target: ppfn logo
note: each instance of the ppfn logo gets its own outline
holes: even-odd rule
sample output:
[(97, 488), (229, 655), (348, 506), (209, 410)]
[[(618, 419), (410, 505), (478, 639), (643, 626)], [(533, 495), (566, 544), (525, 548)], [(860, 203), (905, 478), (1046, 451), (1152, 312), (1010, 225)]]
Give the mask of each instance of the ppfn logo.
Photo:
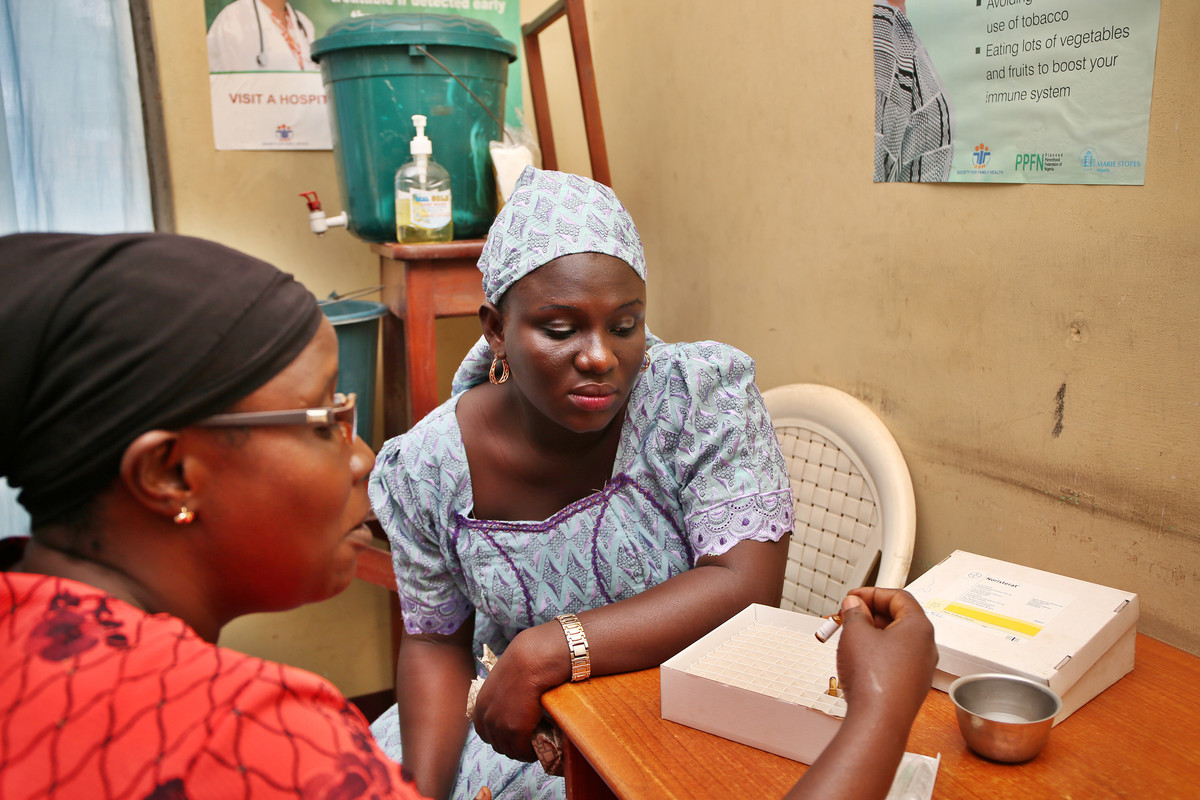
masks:
[(275, 134), (278, 140), (286, 142), (290, 140), (293, 135), (293, 131), (291, 127), (286, 124), (282, 124), (276, 127)]
[(991, 155), (990, 151), (986, 144), (981, 143), (975, 147), (972, 155), (973, 165), (974, 169), (983, 169), (989, 162)]

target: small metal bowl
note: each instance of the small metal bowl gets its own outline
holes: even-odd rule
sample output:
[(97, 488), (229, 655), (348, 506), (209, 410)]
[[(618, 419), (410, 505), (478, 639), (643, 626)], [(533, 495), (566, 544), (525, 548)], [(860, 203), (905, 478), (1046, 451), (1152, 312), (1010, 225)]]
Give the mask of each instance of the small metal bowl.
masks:
[(955, 705), (959, 728), (969, 748), (977, 754), (996, 761), (1014, 763), (1030, 760), (1040, 753), (1047, 741), (1055, 718), (1062, 709), (1062, 701), (1058, 694), (1047, 686), (1020, 676), (994, 673), (961, 676), (951, 684), (948, 693)]

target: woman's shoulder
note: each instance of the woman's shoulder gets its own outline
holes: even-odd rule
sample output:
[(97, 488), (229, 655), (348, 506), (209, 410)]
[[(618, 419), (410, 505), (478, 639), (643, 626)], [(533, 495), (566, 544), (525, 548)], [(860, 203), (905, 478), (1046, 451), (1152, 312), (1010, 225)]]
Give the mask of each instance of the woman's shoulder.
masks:
[(650, 348), (648, 389), (651, 397), (667, 395), (707, 395), (715, 390), (743, 392), (754, 384), (755, 362), (749, 355), (731, 345), (714, 341), (699, 341), (657, 344)]
[(408, 431), (386, 442), (379, 450), (369, 484), (369, 494), (376, 513), (382, 523), (398, 514), (411, 519), (441, 516), (465, 501), (470, 492), (469, 469), (456, 413), (457, 402), (461, 395), (456, 395), (420, 420)]
[(254, 0), (234, 0), (219, 11), (213, 21), (213, 27), (219, 24), (226, 25), (241, 24), (247, 17), (247, 15), (252, 15), (254, 10)]
[(650, 437), (665, 435), (669, 438), (681, 431), (701, 429), (719, 431), (745, 424), (754, 417), (762, 401), (754, 381), (754, 360), (736, 347), (714, 341), (654, 344), (650, 349), (649, 364), (630, 402), (631, 446), (636, 449)]
[(651, 363), (661, 361), (683, 366), (690, 365), (712, 365), (719, 368), (732, 364), (753, 367), (753, 359), (743, 351), (731, 345), (721, 342), (709, 340), (690, 342), (661, 342), (650, 347)]
[[(0, 573), (0, 596), (6, 647), (0, 648), (0, 665), (7, 674), (24, 676), (39, 691), (13, 694), (19, 683), (0, 681), (0, 694), (13, 717), (35, 732), (60, 729), (80, 746), (72, 786), (88, 787), (92, 778), (115, 768), (136, 776), (137, 796), (152, 796), (154, 765), (204, 764), (203, 768), (182, 770), (194, 797), (213, 794), (205, 788), (231, 785), (238, 763), (252, 767), (292, 793), (320, 781), (331, 783), (361, 763), (384, 784), (401, 776), (381, 754), (357, 745), (371, 740), (365, 719), (328, 680), (305, 670), (251, 656), (205, 641), (181, 619), (165, 613), (150, 614), (87, 584), (65, 578), (19, 573)], [(10, 760), (9, 767), (19, 788), (22, 774), (32, 775), (52, 754), (57, 737), (40, 736), (24, 749), (24, 757)], [(154, 732), (176, 744), (168, 751), (147, 750), (147, 719), (153, 719)], [(258, 726), (253, 751), (238, 751), (248, 722)], [(330, 753), (355, 752), (356, 758), (335, 762)], [(109, 722), (108, 727), (94, 725), (97, 713)], [(290, 757), (282, 762), (271, 760), (284, 751)], [(197, 736), (197, 720), (207, 721)]]
[[(0, 615), (13, 641), (23, 640), (20, 650), (31, 662), (48, 668), (69, 658), (77, 658), (79, 665), (98, 670), (108, 668), (109, 656), (119, 653), (124, 664), (147, 664), (158, 660), (178, 666), (197, 663), (197, 659), (218, 653), (217, 646), (205, 641), (182, 619), (168, 613), (149, 613), (98, 588), (74, 579), (40, 574), (8, 572), (0, 574), (0, 604), (12, 608), (12, 615)], [(237, 653), (236, 658), (252, 658)], [(187, 656), (178, 662), (181, 652)]]
[(456, 395), (443, 403), (417, 422), (407, 431), (387, 441), (380, 447), (376, 462), (410, 463), (415, 460), (439, 459), (447, 452), (456, 452), (462, 449), (461, 432), (457, 423), (456, 408), (461, 395)]
[(312, 22), (309, 16), (300, 10), (293, 7), (293, 10), (297, 17), (309, 31), (312, 36)]

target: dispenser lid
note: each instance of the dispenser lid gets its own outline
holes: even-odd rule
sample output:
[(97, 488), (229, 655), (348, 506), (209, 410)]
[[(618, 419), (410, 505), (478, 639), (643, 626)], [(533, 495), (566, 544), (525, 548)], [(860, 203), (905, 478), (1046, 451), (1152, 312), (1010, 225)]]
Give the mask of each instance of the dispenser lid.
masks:
[(325, 35), (314, 41), (311, 50), (312, 59), (319, 61), (322, 55), (335, 51), (361, 47), (419, 45), (471, 47), (496, 51), (505, 55), (510, 63), (517, 58), (517, 45), (502, 37), (495, 27), (483, 21), (452, 14), (416, 13), (369, 14), (359, 17), (346, 18), (330, 26)]

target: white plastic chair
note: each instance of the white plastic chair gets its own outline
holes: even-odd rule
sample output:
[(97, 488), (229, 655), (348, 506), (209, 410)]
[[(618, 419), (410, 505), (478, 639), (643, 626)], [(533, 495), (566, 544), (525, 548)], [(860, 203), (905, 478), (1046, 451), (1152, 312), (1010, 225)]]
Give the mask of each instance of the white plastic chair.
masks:
[(795, 384), (769, 389), (763, 395), (788, 466), (794, 498), (795, 519), (781, 607), (821, 616), (835, 613), (847, 591), (864, 585), (877, 564), (876, 586), (893, 588), (905, 586), (915, 541), (915, 501), (910, 474), (897, 443), (880, 419), (863, 402), (833, 387), (814, 384)]

